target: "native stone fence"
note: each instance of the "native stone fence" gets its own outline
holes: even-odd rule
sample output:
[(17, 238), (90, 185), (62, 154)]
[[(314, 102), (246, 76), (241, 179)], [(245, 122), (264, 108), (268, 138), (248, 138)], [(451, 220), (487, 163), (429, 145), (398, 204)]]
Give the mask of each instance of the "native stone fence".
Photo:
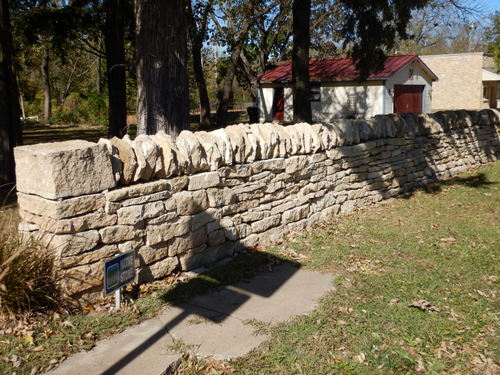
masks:
[(340, 120), (330, 123), (283, 126), (271, 123), (234, 125), (210, 132), (182, 132), (176, 140), (161, 132), (152, 136), (140, 135), (135, 140), (115, 138), (94, 143), (83, 141), (72, 141), (24, 146), (15, 149), (18, 201), (22, 222), (19, 228), (22, 238), (39, 241), (53, 252), (63, 292), (78, 301), (90, 301), (102, 293), (103, 261), (118, 253), (135, 249), (139, 282), (145, 282), (183, 270), (192, 270), (234, 255), (243, 248), (280, 242), (284, 237), (335, 215), (347, 213), (405, 193), (430, 182), (449, 178), (472, 167), (496, 160), (500, 155), (500, 113), (491, 109), (478, 112), (455, 111), (432, 114), (382, 115), (366, 120)]

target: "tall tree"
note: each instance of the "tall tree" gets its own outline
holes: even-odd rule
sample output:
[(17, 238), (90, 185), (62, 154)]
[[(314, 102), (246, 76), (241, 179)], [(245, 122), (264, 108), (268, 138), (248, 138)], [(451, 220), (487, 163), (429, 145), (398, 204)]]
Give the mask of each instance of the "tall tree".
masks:
[(9, 0), (1, 0), (0, 3), (0, 184), (15, 181), (13, 147), (22, 144), (22, 137), (20, 120), (19, 97), (16, 78), (13, 66), (13, 50), (8, 1)]
[(293, 91), (293, 104), (294, 122), (312, 122), (312, 116), (310, 100), (309, 65), (310, 29), (311, 0), (293, 0), (293, 40), (292, 63)]
[(126, 72), (125, 49), (125, 39), (124, 4), (124, 0), (104, 0), (105, 18), (104, 35), (106, 54), (106, 71), (108, 86), (109, 103), (108, 112), (109, 125), (108, 132), (109, 136), (123, 137), (126, 133)]
[(200, 3), (202, 2), (197, 3), (197, 17), (196, 17), (190, 0), (186, 0), (186, 12), (188, 28), (191, 44), (193, 67), (197, 84), (200, 103), (200, 126), (205, 129), (211, 125), (211, 109), (210, 104), (203, 68), (201, 50), (202, 52), (203, 43), (206, 37), (208, 22), (208, 16), (212, 8), (212, 0), (209, 0), (206, 4)]
[(188, 127), (189, 117), (189, 107), (188, 84), (186, 50), (187, 49), (184, 0), (136, 0), (136, 19), (137, 47), (136, 52), (137, 60), (138, 105), (137, 110), (138, 134), (153, 134), (161, 130), (175, 136)]

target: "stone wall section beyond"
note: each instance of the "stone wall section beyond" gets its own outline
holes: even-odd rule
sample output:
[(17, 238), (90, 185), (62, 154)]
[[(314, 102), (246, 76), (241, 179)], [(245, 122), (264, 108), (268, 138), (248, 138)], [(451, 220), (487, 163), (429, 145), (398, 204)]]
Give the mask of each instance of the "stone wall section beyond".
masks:
[(135, 138), (101, 140), (97, 143), (74, 141), (17, 147), (15, 151), (19, 210), (23, 221), (19, 227), (21, 239), (39, 241), (54, 253), (62, 290), (75, 301), (86, 303), (102, 294), (103, 261), (112, 256), (132, 249), (137, 252), (138, 282), (147, 282), (181, 270), (192, 270), (234, 255), (244, 248), (280, 242), (287, 236), (323, 220), (403, 194), (428, 183), (452, 177), (473, 167), (497, 160), (500, 155), (500, 112), (493, 110), (484, 110), (479, 112), (457, 111), (431, 114), (382, 115), (366, 120), (341, 120), (334, 123), (282, 125), (272, 123), (234, 125), (211, 132), (182, 132), (176, 140), (163, 133)]

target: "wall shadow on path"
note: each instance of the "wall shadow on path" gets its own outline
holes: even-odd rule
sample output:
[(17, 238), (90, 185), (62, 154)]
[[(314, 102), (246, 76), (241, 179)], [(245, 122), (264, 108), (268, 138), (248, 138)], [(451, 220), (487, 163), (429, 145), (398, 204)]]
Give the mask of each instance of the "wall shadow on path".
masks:
[[(196, 316), (217, 323), (223, 322), (248, 301), (253, 295), (268, 298), (278, 291), (300, 268), (300, 264), (277, 256), (246, 248), (238, 241), (229, 241), (215, 246), (203, 247), (208, 245), (208, 234), (204, 234), (199, 229), (188, 233), (184, 238), (200, 248), (199, 242), (203, 243), (201, 252), (193, 251), (192, 256), (194, 261), (192, 269), (198, 264), (206, 264), (207, 258), (203, 257), (204, 251), (211, 260), (214, 266), (202, 274), (184, 283), (177, 284), (161, 295), (161, 299), (167, 304), (171, 304), (183, 310), (153, 335), (138, 345), (100, 374), (105, 375), (116, 374), (171, 331), (175, 327), (185, 320)], [(268, 278), (266, 283), (253, 284), (251, 278), (261, 272), (269, 272), (271, 268), (279, 264), (279, 272), (273, 272), (272, 277)], [(209, 301), (206, 305), (200, 306), (190, 301), (194, 296), (205, 294)], [(143, 266), (140, 271), (140, 276), (143, 280), (148, 278), (152, 279), (152, 274), (148, 270), (148, 266)], [(206, 219), (209, 215), (205, 209), (193, 215), (191, 224), (194, 225), (199, 214)], [(224, 231), (226, 238), (234, 236), (232, 227), (227, 229), (219, 228)], [(235, 257), (227, 262), (219, 262), (229, 256)], [(172, 246), (170, 241), (159, 245), (164, 246)], [(195, 232), (198, 238), (190, 238)], [(212, 221), (218, 220), (212, 217)]]

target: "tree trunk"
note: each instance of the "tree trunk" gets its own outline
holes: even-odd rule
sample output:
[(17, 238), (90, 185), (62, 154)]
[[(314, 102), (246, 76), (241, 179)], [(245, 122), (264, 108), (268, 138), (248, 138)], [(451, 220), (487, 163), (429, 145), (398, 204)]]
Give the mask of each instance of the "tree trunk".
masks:
[(52, 112), (51, 101), (51, 90), (50, 86), (49, 65), (49, 57), (47, 49), (45, 49), (42, 59), (41, 71), (42, 75), (43, 82), (44, 104), (44, 119), (46, 122), (50, 121)]
[[(242, 43), (240, 39), (234, 47), (231, 52), (231, 58), (225, 77), (222, 90), (221, 97), (218, 104), (217, 113), (217, 118), (220, 123), (223, 119), (223, 117), (227, 112), (232, 95), (233, 87), (233, 82), (236, 75), (236, 71), (240, 57), (242, 49)], [(245, 37), (246, 40), (246, 34)]]
[[(193, 67), (197, 84), (200, 103), (200, 128), (207, 128), (211, 126), (211, 112), (210, 103), (205, 80), (202, 62), (201, 51), (204, 35), (201, 35), (197, 32), (192, 10), (191, 0), (186, 0), (187, 21), (188, 25), (187, 25), (191, 41), (193, 62)], [(203, 34), (206, 32), (202, 31)]]
[(294, 122), (312, 122), (312, 116), (310, 100), (309, 67), (310, 24), (311, 0), (293, 0), (293, 39), (292, 62), (293, 88), (293, 100)]
[(102, 62), (102, 58), (99, 56), (97, 56), (97, 62), (96, 81), (96, 91), (98, 95), (102, 94), (102, 65), (101, 67)]
[(109, 124), (108, 135), (111, 137), (116, 136), (122, 138), (126, 133), (126, 71), (125, 52), (124, 37), (125, 29), (123, 15), (123, 5), (121, 0), (106, 0), (104, 4), (106, 15), (104, 30), (104, 34), (106, 53), (106, 70), (108, 86), (109, 106), (108, 114)]
[(13, 57), (12, 37), (10, 29), (10, 20), (8, 6), (8, 0), (0, 0), (0, 184), (9, 183), (15, 181), (15, 173), (13, 151), (14, 147), (22, 144), (22, 137), (20, 120), (19, 97), (17, 83), (13, 69), (12, 61)]
[(184, 0), (136, 0), (137, 57), (137, 67), (138, 101), (137, 110), (138, 134), (154, 134), (161, 130), (175, 137), (183, 130), (188, 128), (189, 120), (189, 106), (187, 60), (186, 56), (187, 40)]

